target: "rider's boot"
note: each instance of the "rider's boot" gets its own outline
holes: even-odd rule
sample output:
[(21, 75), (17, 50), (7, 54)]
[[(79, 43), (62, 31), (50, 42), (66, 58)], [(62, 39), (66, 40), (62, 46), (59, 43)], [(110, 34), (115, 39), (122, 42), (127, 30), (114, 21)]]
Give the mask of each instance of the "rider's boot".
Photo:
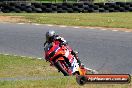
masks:
[(75, 51), (75, 52), (72, 50), (71, 54), (73, 54), (79, 64), (79, 66), (81, 66), (81, 62), (78, 57), (77, 54), (79, 52)]

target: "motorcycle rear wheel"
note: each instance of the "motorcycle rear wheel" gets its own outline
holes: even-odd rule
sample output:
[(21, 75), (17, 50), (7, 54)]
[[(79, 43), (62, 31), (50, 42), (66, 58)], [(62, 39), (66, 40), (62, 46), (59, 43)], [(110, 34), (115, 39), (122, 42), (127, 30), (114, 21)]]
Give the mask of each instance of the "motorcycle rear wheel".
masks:
[[(64, 63), (64, 65), (66, 64), (63, 61), (61, 62), (61, 60), (59, 60), (54, 64), (58, 70), (62, 72), (64, 76), (69, 76), (70, 74), (63, 67), (61, 63)], [(66, 66), (65, 66), (66, 67)]]

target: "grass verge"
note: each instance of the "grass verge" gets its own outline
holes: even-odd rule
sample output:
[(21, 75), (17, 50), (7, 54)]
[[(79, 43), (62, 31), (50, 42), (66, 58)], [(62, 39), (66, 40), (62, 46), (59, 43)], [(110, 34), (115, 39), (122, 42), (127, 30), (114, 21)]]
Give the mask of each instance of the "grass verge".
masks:
[[(20, 17), (27, 20), (26, 22), (30, 22), (29, 21), (33, 23), (48, 24), (62, 25), (75, 26), (87, 26), (98, 27), (102, 27), (119, 28), (125, 28), (132, 29), (132, 24), (131, 26), (132, 20), (132, 13), (130, 12), (120, 13), (120, 12), (118, 13), (53, 13), (55, 14), (51, 13), (40, 13), (42, 14), (38, 13), (1, 13), (0, 16), (15, 16)], [(15, 17), (14, 19), (16, 19)]]
[(4, 78), (19, 77), (28, 77), (35, 76), (40, 77), (38, 76), (42, 77), (40, 76), (44, 77), (49, 76), (57, 76), (61, 74), (57, 73), (57, 70), (50, 66), (49, 67), (49, 63), (47, 63), (43, 60), (33, 59), (35, 58), (31, 59), (30, 59), (27, 57), (11, 56), (0, 55), (0, 77)]
[[(11, 56), (9, 55), (7, 56), (0, 54), (0, 79), (3, 78), (8, 78), (23, 77), (33, 77), (37, 76), (38, 77), (60, 76), (63, 74), (57, 72), (54, 68), (49, 66), (49, 63), (44, 62), (46, 61), (35, 59), (36, 58), (32, 59), (27, 57)], [(132, 83), (128, 84), (87, 84), (83, 86), (79, 86), (76, 82), (75, 77), (66, 77), (62, 78), (58, 78), (42, 80), (24, 80), (8, 81), (4, 81), (0, 80), (0, 88), (132, 88)]]

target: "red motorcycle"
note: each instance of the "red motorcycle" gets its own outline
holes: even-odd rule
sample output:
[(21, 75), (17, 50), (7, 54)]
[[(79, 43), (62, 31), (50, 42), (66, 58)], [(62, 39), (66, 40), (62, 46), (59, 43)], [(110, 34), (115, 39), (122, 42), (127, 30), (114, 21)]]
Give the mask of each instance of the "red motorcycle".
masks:
[[(83, 67), (80, 67), (79, 64), (74, 56), (74, 55), (71, 54), (72, 49), (68, 46), (60, 45), (60, 42), (59, 41), (55, 41), (51, 44), (46, 45), (44, 49), (45, 51), (45, 56), (46, 60), (50, 62), (51, 64), (51, 65), (55, 66), (58, 70), (62, 72), (64, 76), (68, 76), (77, 74), (78, 75), (85, 75), (87, 72), (89, 70)], [(69, 62), (70, 64), (72, 66), (69, 66)]]

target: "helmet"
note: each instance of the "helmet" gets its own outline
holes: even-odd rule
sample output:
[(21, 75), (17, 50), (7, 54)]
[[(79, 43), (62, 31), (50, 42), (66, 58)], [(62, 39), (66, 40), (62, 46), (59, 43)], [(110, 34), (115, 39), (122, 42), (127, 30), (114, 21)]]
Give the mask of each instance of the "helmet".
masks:
[(51, 30), (47, 32), (46, 33), (46, 41), (50, 41), (48, 40), (53, 37), (55, 35), (55, 31)]

